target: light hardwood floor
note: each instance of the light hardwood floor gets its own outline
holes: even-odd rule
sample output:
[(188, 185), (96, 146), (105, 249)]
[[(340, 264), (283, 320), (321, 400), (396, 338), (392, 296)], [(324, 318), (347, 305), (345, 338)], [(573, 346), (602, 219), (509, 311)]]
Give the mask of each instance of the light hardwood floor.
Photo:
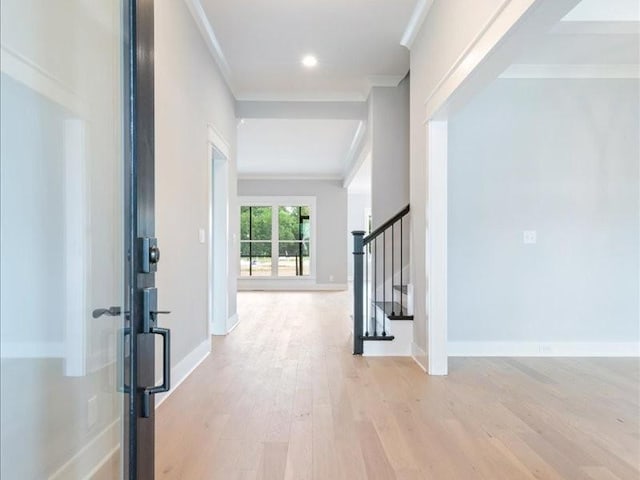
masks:
[(359, 358), (350, 355), (349, 296), (345, 293), (264, 293), (240, 293), (239, 308), (240, 326), (226, 337), (213, 338), (213, 353), (157, 410), (156, 462), (158, 479), (280, 479), (295, 480), (384, 479), (606, 479), (635, 480), (640, 478), (639, 361), (632, 359), (519, 359), (495, 358), (451, 359), (449, 377), (427, 377), (410, 358)]

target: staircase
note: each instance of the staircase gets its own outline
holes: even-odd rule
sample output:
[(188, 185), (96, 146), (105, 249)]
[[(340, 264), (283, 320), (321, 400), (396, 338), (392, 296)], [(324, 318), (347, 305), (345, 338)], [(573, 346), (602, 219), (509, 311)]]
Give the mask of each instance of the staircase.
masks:
[(366, 237), (363, 231), (352, 231), (354, 242), (354, 308), (353, 319), (354, 323), (353, 336), (354, 344), (353, 353), (374, 356), (401, 356), (410, 355), (413, 336), (413, 318), (409, 298), (408, 215), (411, 207), (407, 206)]

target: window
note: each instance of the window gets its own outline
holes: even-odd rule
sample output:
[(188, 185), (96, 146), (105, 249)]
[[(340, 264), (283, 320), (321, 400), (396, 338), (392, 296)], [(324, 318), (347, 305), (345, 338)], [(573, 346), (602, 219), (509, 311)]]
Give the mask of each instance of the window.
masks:
[[(312, 277), (312, 201), (299, 202), (293, 197), (290, 202), (270, 200), (240, 206), (241, 223), (240, 252), (240, 277)], [(265, 205), (268, 201), (272, 205)]]
[(241, 243), (240, 247), (241, 255), (241, 276), (272, 276), (272, 208), (269, 206), (243, 206), (241, 209)]

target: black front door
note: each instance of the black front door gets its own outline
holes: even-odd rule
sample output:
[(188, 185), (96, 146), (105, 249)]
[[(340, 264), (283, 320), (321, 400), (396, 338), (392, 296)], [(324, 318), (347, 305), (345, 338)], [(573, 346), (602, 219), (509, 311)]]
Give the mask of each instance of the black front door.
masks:
[[(125, 55), (128, 67), (127, 85), (125, 89), (128, 100), (127, 117), (128, 132), (126, 150), (128, 193), (126, 213), (127, 248), (126, 279), (129, 314), (125, 331), (127, 337), (124, 363), (127, 396), (125, 401), (128, 413), (127, 440), (128, 475), (130, 479), (154, 479), (154, 395), (170, 389), (170, 331), (159, 326), (159, 317), (163, 312), (158, 310), (158, 293), (155, 287), (155, 276), (160, 258), (159, 242), (155, 237), (154, 174), (154, 0), (129, 0), (127, 7), (128, 32)], [(157, 335), (162, 338), (162, 381), (156, 385), (155, 362), (155, 343)]]

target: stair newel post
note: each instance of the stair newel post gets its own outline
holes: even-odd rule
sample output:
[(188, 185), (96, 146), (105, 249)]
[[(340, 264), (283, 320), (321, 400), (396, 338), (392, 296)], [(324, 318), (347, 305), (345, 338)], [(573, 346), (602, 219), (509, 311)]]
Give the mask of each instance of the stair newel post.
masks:
[(364, 305), (363, 292), (364, 281), (363, 276), (363, 267), (364, 251), (363, 247), (364, 231), (353, 231), (352, 233), (354, 240), (354, 282), (353, 287), (354, 291), (353, 332), (353, 342), (354, 340), (353, 354), (362, 354), (363, 352), (363, 305)]

